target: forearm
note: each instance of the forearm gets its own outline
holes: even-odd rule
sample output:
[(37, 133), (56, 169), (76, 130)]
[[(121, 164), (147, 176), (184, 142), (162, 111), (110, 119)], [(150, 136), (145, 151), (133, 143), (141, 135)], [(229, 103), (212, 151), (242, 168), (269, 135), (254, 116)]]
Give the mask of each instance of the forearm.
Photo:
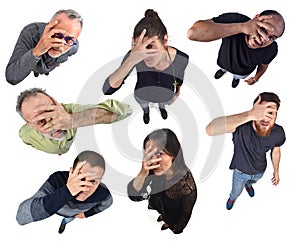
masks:
[(149, 175), (145, 173), (141, 170), (134, 180), (133, 179), (133, 183), (132, 184), (134, 189), (138, 192), (140, 192), (144, 185), (146, 177)]
[(10, 84), (15, 85), (19, 83), (25, 79), (30, 73), (39, 61), (39, 60), (41, 60), (33, 55), (31, 50), (29, 50), (24, 53), (20, 54), (22, 52), (14, 52), (6, 68), (6, 79)]
[(264, 74), (268, 67), (268, 64), (259, 64), (257, 67), (256, 73), (254, 77), (256, 81), (258, 81), (260, 77)]
[(274, 173), (277, 173), (278, 175), (279, 171), (279, 165), (281, 157), (281, 152), (279, 148), (277, 149), (275, 150), (277, 151), (272, 151), (271, 156), (272, 163), (273, 167)]
[(35, 221), (39, 221), (49, 217), (59, 210), (66, 202), (72, 198), (69, 192), (64, 188), (61, 188), (50, 194), (45, 194), (45, 192), (41, 190), (34, 195), (33, 197), (26, 200), (21, 203), (18, 209), (16, 219), (20, 225), (24, 225)]
[(248, 111), (242, 113), (228, 116), (225, 116), (219, 117), (210, 122), (208, 126), (206, 127), (206, 131), (209, 136), (214, 136), (226, 133), (229, 133), (234, 132), (237, 127), (251, 120), (251, 119), (250, 115)]
[(177, 85), (175, 90), (175, 94), (179, 95), (180, 94), (181, 86), (179, 85)]
[(242, 27), (243, 23), (229, 23), (231, 24), (216, 23), (211, 20), (201, 20), (194, 23), (194, 24), (188, 31), (188, 37), (190, 40), (197, 41), (207, 42), (216, 40), (230, 36), (240, 33), (242, 33)]
[(72, 124), (72, 128), (75, 128), (87, 126), (97, 124), (104, 124), (113, 122), (118, 118), (118, 114), (116, 114), (107, 110), (99, 108), (95, 108), (97, 109), (91, 109), (76, 113), (75, 113), (71, 115), (72, 119), (71, 118)]
[(132, 61), (131, 60), (129, 56), (116, 71), (109, 76), (109, 83), (112, 88), (116, 88), (120, 87), (124, 79), (127, 75), (133, 68), (135, 65), (136, 64)]

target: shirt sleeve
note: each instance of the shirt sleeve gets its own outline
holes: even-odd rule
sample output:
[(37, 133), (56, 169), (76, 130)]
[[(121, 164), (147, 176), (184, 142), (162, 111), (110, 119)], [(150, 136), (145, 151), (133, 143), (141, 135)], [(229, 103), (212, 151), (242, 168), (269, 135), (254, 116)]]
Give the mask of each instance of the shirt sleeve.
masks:
[(31, 26), (27, 25), (21, 32), (15, 46), (11, 57), (6, 68), (6, 79), (10, 84), (15, 85), (19, 83), (25, 79), (30, 73), (36, 65), (40, 60), (40, 58), (35, 57), (32, 52), (35, 45), (33, 38), (33, 29), (36, 33), (38, 32), (37, 27)]
[(105, 101), (98, 104), (89, 104), (85, 105), (75, 104), (62, 104), (67, 112), (70, 113), (75, 113), (80, 112), (91, 109), (100, 108), (107, 110), (118, 115), (118, 117), (115, 121), (119, 121), (127, 117), (132, 113), (132, 109), (130, 105), (122, 103), (120, 101), (113, 99), (109, 99)]
[(49, 178), (38, 191), (30, 198), (22, 202), (19, 206), (16, 217), (17, 222), (21, 225), (24, 225), (36, 221), (42, 220), (49, 217), (55, 213), (69, 201), (73, 198), (73, 197), (67, 188), (65, 184), (62, 186), (55, 185), (55, 182), (51, 182), (51, 179), (55, 179), (55, 173), (49, 177)]
[(101, 201), (98, 205), (89, 210), (85, 212), (84, 213), (86, 218), (87, 218), (96, 214), (102, 212), (111, 206), (113, 202), (113, 199), (110, 193), (109, 193), (105, 200)]
[(137, 192), (133, 185), (133, 183), (134, 179), (128, 183), (127, 187), (127, 191), (129, 199), (133, 201), (142, 201), (150, 198), (150, 194), (152, 189), (151, 187), (152, 181), (147, 177), (145, 180), (145, 181), (141, 190)]

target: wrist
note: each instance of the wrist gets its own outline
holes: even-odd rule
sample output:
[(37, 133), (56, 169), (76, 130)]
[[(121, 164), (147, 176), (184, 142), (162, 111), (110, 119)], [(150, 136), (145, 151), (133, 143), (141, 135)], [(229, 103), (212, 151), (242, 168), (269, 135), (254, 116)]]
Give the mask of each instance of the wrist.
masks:
[(39, 59), (41, 55), (41, 54), (38, 53), (35, 49), (36, 48), (32, 49), (32, 54), (35, 58)]

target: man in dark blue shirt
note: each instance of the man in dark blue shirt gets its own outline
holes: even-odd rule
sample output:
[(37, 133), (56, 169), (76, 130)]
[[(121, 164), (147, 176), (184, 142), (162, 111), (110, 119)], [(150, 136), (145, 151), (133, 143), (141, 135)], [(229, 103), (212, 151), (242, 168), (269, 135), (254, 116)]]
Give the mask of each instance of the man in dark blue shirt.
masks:
[(233, 180), (231, 193), (226, 205), (228, 211), (232, 208), (235, 201), (245, 188), (251, 198), (254, 196), (254, 190), (252, 184), (258, 181), (263, 175), (267, 166), (266, 152), (271, 151), (271, 158), (274, 170), (272, 180), (273, 185), (277, 185), (280, 181), (279, 174), (279, 164), (281, 156), (281, 152), (280, 148), (284, 143), (286, 139), (284, 129), (279, 125), (275, 124), (278, 109), (280, 105), (280, 99), (276, 94), (269, 92), (263, 92), (254, 100), (254, 104), (251, 110), (241, 113), (217, 118), (210, 122), (206, 129), (208, 135), (214, 136), (226, 133), (233, 133), (234, 152), (230, 167), (233, 171)]
[(65, 171), (60, 171), (54, 172), (34, 195), (21, 203), (18, 210), (16, 218), (20, 225), (24, 225), (35, 221), (39, 221), (47, 218), (55, 214), (57, 214), (64, 217), (59, 228), (59, 233), (62, 233), (65, 229), (66, 224), (77, 218), (86, 218), (101, 212), (110, 207), (113, 201), (110, 191), (101, 181), (102, 178), (105, 171), (105, 161), (101, 155), (93, 151), (83, 151), (75, 158), (73, 166), (69, 172)]
[[(282, 36), (285, 26), (283, 17), (276, 10), (265, 10), (251, 19), (244, 15), (237, 13), (226, 13), (208, 20), (198, 20), (188, 31), (188, 38), (195, 41), (207, 42), (222, 39), (222, 42), (219, 51), (217, 63), (220, 68), (215, 75), (215, 79), (221, 78), (227, 71), (233, 74), (232, 87), (237, 87), (240, 79), (244, 79), (247, 84), (251, 85), (258, 81), (260, 77), (264, 74), (272, 60), (276, 57), (278, 50), (276, 39)], [(257, 70), (254, 76), (247, 78), (255, 69)]]

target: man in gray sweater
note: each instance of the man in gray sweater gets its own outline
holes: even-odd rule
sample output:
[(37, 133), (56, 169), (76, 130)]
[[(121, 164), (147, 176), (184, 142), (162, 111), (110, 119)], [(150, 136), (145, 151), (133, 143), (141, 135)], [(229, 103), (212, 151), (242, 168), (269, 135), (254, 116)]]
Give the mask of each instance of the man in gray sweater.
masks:
[(32, 23), (24, 27), (20, 34), (11, 57), (6, 68), (6, 79), (8, 83), (15, 85), (21, 82), (33, 71), (35, 77), (38, 77), (40, 73), (46, 75), (62, 63), (68, 60), (68, 57), (73, 55), (78, 51), (79, 45), (78, 38), (82, 30), (83, 20), (79, 14), (73, 10), (68, 9), (66, 10), (60, 10), (55, 13), (49, 23), (38, 22)]
[(33, 196), (20, 203), (16, 218), (20, 225), (24, 225), (35, 221), (39, 221), (47, 218), (55, 214), (57, 214), (64, 217), (60, 225), (58, 233), (62, 233), (65, 229), (66, 224), (77, 218), (87, 218), (103, 211), (112, 205), (113, 200), (109, 190), (101, 181), (102, 178), (105, 171), (105, 161), (101, 155), (93, 151), (83, 151), (75, 158), (73, 166), (69, 171), (58, 171), (53, 173)]

